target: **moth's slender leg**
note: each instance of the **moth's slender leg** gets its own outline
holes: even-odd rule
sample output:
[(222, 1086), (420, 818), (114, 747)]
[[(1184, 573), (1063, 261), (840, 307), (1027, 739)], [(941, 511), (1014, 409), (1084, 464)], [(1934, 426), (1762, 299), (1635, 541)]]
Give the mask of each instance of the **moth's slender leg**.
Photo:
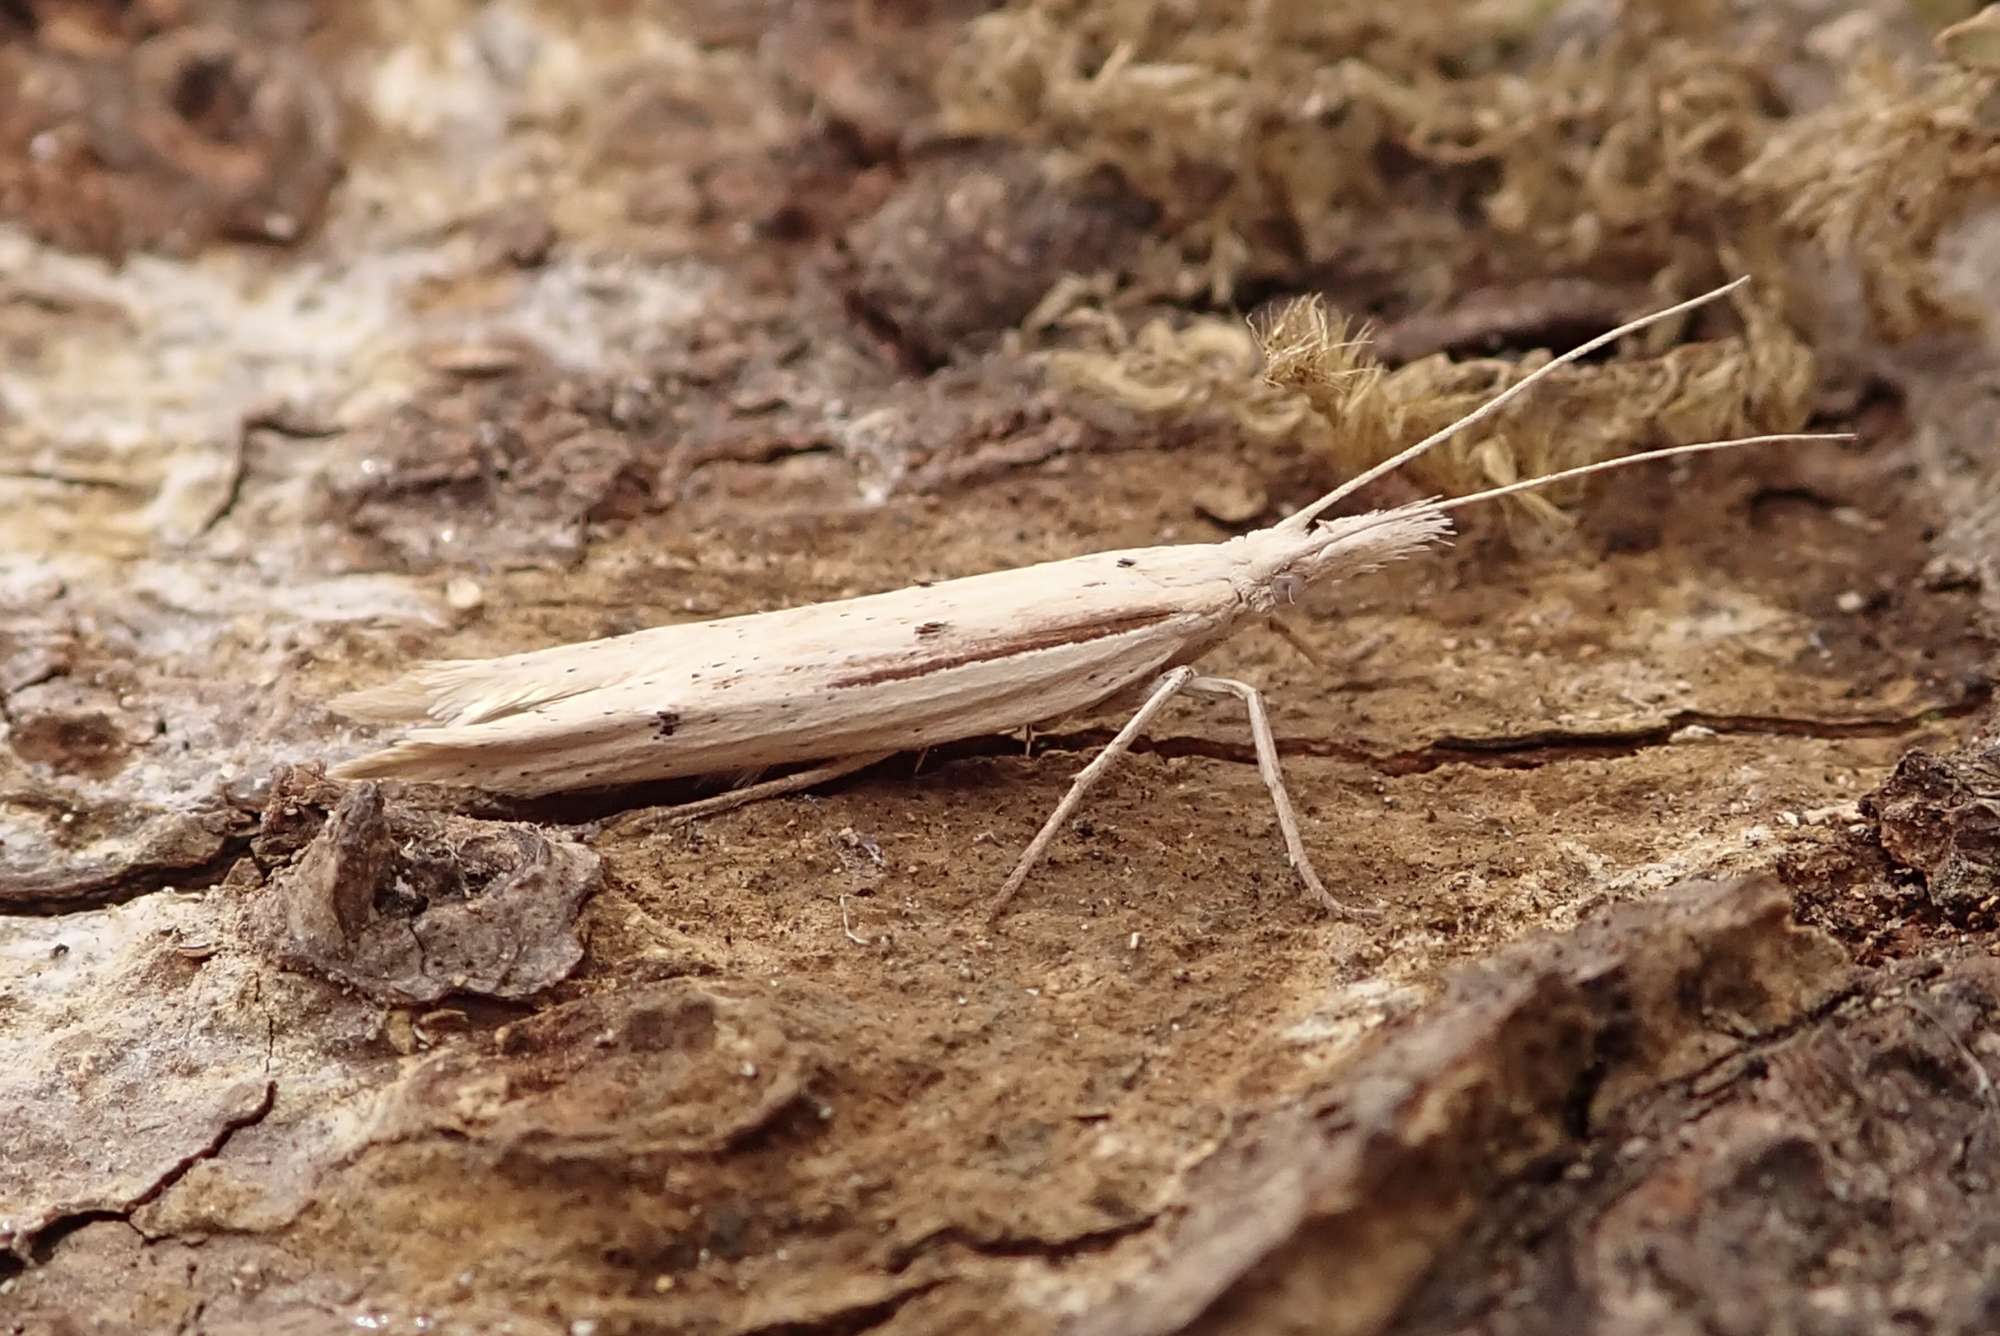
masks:
[(1211, 696), (1228, 695), (1242, 700), (1246, 707), (1260, 773), (1271, 797), (1291, 864), (1316, 902), (1330, 912), (1346, 917), (1375, 918), (1380, 912), (1347, 904), (1330, 895), (1314, 870), (1305, 849), (1279, 765), (1275, 741), (1261, 693), (1249, 685), (1237, 680), (1196, 676), (1185, 685), (1189, 691)]
[(647, 829), (658, 824), (680, 822), (733, 809), (744, 805), (810, 788), (854, 772), (888, 758), (894, 752), (881, 752), (846, 758), (702, 799), (631, 814), (605, 827), (636, 825)]
[(1194, 668), (1182, 666), (1165, 673), (1127, 724), (1073, 780), (1072, 785), (1023, 854), (989, 908), (989, 916), (997, 916), (1007, 905), (1089, 789), (1130, 746), (1172, 697), (1197, 677)]
[(1294, 627), (1280, 617), (1274, 616), (1268, 620), (1271, 630), (1311, 664), (1322, 671), (1332, 671), (1332, 667), (1326, 660)]

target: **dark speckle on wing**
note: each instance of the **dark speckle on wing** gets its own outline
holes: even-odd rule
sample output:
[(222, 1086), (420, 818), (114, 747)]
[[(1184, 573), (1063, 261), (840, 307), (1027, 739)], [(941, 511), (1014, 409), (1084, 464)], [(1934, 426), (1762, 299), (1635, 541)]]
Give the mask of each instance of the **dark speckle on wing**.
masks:
[(918, 654), (886, 664), (871, 667), (828, 684), (834, 688), (865, 686), (924, 677), (936, 672), (1134, 632), (1173, 618), (1177, 613), (1169, 608), (1028, 628), (1017, 634), (996, 637), (944, 653), (929, 655)]

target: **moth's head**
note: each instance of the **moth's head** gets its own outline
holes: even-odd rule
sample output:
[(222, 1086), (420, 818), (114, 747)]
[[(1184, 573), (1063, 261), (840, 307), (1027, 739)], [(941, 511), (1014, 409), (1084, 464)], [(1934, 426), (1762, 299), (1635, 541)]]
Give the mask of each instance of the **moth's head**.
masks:
[(1451, 519), (1432, 502), (1427, 501), (1401, 507), (1297, 525), (1284, 523), (1243, 536), (1246, 570), (1243, 580), (1246, 600), (1263, 611), (1295, 601), (1308, 584), (1358, 575), (1419, 552), (1446, 539), (1452, 533)]

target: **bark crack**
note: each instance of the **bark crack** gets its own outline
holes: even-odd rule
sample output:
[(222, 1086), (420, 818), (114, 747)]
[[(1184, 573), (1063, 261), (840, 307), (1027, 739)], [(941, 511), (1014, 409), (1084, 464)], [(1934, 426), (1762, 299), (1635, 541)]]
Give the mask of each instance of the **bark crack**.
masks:
[(980, 1256), (1005, 1259), (1033, 1257), (1058, 1263), (1105, 1250), (1128, 1237), (1151, 1228), (1159, 1218), (1158, 1212), (1070, 1236), (1055, 1239), (1029, 1235), (981, 1235), (956, 1225), (945, 1225), (898, 1246), (887, 1264), (891, 1271), (904, 1271), (918, 1259), (944, 1247), (958, 1247)]
[[(1346, 760), (1394, 778), (1423, 774), (1451, 765), (1526, 770), (1571, 760), (1618, 759), (1674, 742), (1675, 734), (1694, 726), (1718, 735), (1809, 738), (1825, 740), (1898, 737), (1943, 719), (1960, 718), (1977, 712), (1991, 697), (1991, 688), (1982, 685), (1951, 704), (1913, 714), (1838, 720), (1776, 715), (1723, 714), (1697, 710), (1677, 710), (1659, 724), (1640, 728), (1597, 730), (1540, 729), (1519, 734), (1488, 737), (1444, 736), (1419, 746), (1391, 752), (1376, 752), (1338, 738), (1279, 736), (1280, 754)], [(1257, 760), (1252, 745), (1184, 735), (1137, 740), (1131, 750), (1171, 757), (1194, 756), (1255, 766)], [(1076, 751), (1096, 749), (1110, 740), (1114, 730), (1095, 728), (1035, 735), (1037, 750)], [(985, 738), (963, 750), (937, 749), (959, 755), (1018, 752), (1019, 742)]]
[(910, 1285), (878, 1300), (856, 1303), (803, 1319), (779, 1319), (743, 1329), (745, 1336), (856, 1336), (887, 1324), (911, 1301), (945, 1284), (942, 1279), (932, 1279)]
[(254, 1104), (225, 1115), (206, 1143), (174, 1162), (138, 1192), (118, 1204), (75, 1207), (55, 1213), (14, 1240), (8, 1251), (0, 1252), (0, 1278), (24, 1271), (28, 1265), (46, 1263), (63, 1240), (91, 1224), (115, 1220), (137, 1230), (131, 1219), (139, 1209), (163, 1196), (200, 1163), (218, 1157), (238, 1131), (261, 1122), (275, 1106), (276, 1082), (266, 1080)]

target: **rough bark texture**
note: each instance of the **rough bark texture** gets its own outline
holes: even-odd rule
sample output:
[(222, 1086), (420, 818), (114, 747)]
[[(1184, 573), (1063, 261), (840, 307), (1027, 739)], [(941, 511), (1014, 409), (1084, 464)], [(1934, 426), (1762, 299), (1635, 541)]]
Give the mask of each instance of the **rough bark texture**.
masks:
[[(1635, 178), (1739, 183), (1732, 203), (1600, 227), (1588, 264), (1527, 247), (1464, 125), (1368, 157), (1322, 226), (1258, 224), (1231, 300), (1311, 292), (1384, 322), (1389, 356), (1519, 355), (1599, 330), (1678, 280), (1650, 246), (1752, 266), (1814, 361), (1813, 412), (1860, 441), (1618, 475), (1579, 499), (1560, 534), (1478, 514), (1449, 552), (1300, 600), (1287, 640), (1254, 627), (1204, 665), (1265, 687), (1307, 840), (1331, 889), (1382, 895), (1380, 923), (1329, 921), (1294, 886), (1238, 712), (1180, 705), (1098, 793), (997, 927), (981, 909), (1112, 717), (895, 758), (821, 791), (670, 829), (606, 818), (710, 790), (686, 783), (522, 802), (409, 785), (331, 785), (315, 767), (371, 741), (324, 704), (417, 658), (481, 656), (1139, 543), (1218, 540), (1331, 484), (1311, 440), (1196, 403), (1135, 407), (1169, 350), (1218, 385), (1251, 379), (1214, 285), (1155, 282), (1211, 199), (1270, 201), (1189, 161), (1183, 198), (1032, 136), (967, 140), (937, 108), (982, 4), (929, 4), (427, 5), (37, 0), (0, 9), (0, 1327), (0, 1332), (920, 1333), (1983, 1332), (1999, 1321), (2000, 972), (1993, 955), (2000, 800), (1988, 690), (2000, 489), (1989, 179), (1970, 172), (1836, 236), (1781, 217), (1726, 134), (1673, 123), (1664, 167), (1632, 148)], [(1760, 115), (1827, 107), (1854, 43), (1921, 52), (1913, 7), (1754, 6)], [(1880, 216), (1948, 212), (1909, 244), (1948, 301), (1918, 335), (1889, 337), (1885, 271), (1857, 249)], [(1616, 49), (1612, 6), (1558, 5), (1548, 33), (1430, 71), (1547, 60), (1568, 38)], [(1193, 105), (1192, 73), (1115, 67), (1060, 93), (1086, 122), (1120, 77), (1160, 91), (1163, 132)], [(1385, 123), (1380, 84), (1339, 83), (1313, 123), (1337, 138)], [(1049, 373), (1042, 353), (1085, 348), (1116, 363), (1125, 397)], [(1356, 57), (1383, 61), (1436, 6), (1357, 27)], [(1988, 134), (1978, 100), (1940, 112), (1953, 153)], [(1407, 288), (1388, 261), (1420, 242), (1439, 245)], [(1360, 200), (1401, 231), (1339, 233)], [(1671, 339), (1720, 343), (1736, 327), (1721, 313)]]

